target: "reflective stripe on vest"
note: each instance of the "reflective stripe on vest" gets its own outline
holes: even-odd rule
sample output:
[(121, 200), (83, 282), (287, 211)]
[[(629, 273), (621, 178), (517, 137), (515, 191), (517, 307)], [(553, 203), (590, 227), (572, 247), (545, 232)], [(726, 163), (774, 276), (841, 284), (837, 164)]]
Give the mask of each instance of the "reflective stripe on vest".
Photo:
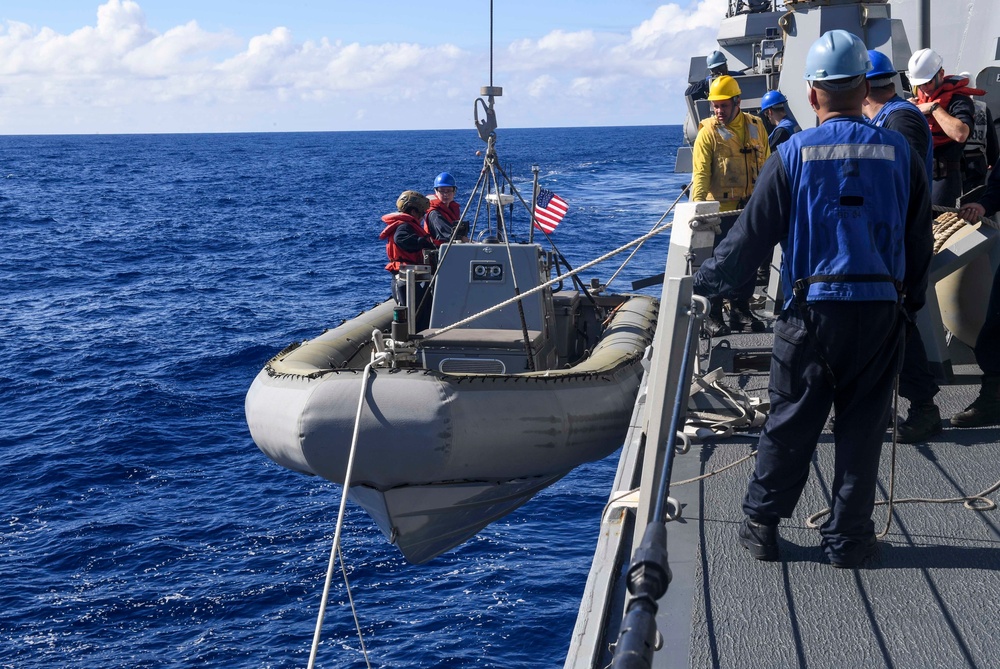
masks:
[(784, 243), (785, 261), (782, 272), (786, 291), (785, 307), (792, 305), (799, 287), (799, 299), (806, 301), (897, 301), (905, 267), (903, 244), (909, 189), (909, 145), (900, 134), (875, 127), (859, 119), (834, 117), (819, 127), (798, 133), (777, 148), (791, 185), (791, 208), (788, 238)]

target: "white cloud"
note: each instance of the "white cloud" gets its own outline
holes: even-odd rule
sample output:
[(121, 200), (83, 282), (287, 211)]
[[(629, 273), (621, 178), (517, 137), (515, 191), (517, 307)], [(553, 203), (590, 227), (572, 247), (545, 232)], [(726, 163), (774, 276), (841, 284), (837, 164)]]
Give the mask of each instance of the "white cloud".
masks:
[[(317, 129), (471, 127), (469, 107), (488, 73), (489, 53), (465, 51), (451, 44), (427, 45), (412, 43), (359, 44), (324, 39), (300, 41), (282, 25), (250, 38), (203, 30), (195, 20), (159, 33), (148, 26), (144, 12), (136, 0), (108, 0), (97, 8), (96, 23), (64, 34), (10, 20), (0, 26), (0, 132), (235, 131), (265, 129)], [(537, 40), (522, 39), (496, 49), (495, 83), (506, 90), (497, 107), (500, 126), (680, 123), (680, 93), (684, 88), (690, 57), (710, 51), (727, 0), (703, 0), (686, 9), (676, 4), (665, 4), (628, 33), (554, 30)]]

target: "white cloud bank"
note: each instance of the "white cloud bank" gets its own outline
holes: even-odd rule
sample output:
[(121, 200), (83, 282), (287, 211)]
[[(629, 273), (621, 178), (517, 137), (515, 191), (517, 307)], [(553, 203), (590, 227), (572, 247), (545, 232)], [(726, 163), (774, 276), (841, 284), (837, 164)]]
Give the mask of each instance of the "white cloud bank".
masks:
[[(65, 34), (9, 20), (0, 27), (0, 133), (191, 132), (293, 130), (406, 129), (472, 127), (472, 103), (481, 86), (489, 83), (489, 53), (468, 52), (451, 45), (365, 44), (323, 40), (298, 42), (286, 27), (247, 39), (232, 34), (206, 32), (194, 21), (159, 33), (149, 28), (143, 10), (135, 0), (109, 0), (98, 8), (96, 24)], [(613, 125), (681, 123), (681, 93), (685, 87), (690, 57), (711, 50), (727, 0), (703, 0), (686, 9), (674, 4), (663, 5), (628, 34), (555, 30), (539, 39), (497, 46), (494, 58), (494, 84), (505, 88), (496, 110), (502, 127)]]

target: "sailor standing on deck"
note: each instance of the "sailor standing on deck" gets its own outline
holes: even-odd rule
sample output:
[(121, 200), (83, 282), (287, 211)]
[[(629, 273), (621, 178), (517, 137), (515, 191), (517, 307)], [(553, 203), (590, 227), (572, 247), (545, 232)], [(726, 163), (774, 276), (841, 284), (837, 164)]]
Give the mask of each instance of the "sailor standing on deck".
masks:
[(963, 179), (962, 166), (965, 145), (975, 124), (975, 107), (971, 95), (985, 95), (984, 90), (968, 87), (968, 77), (945, 76), (942, 57), (929, 47), (914, 53), (908, 61), (908, 74), (910, 81), (917, 89), (917, 96), (910, 99), (926, 117), (933, 137), (934, 153), (934, 170), (932, 186), (932, 204), (947, 207), (954, 207), (963, 190)]
[[(974, 352), (976, 360), (982, 371), (982, 383), (978, 397), (970, 406), (950, 419), (951, 425), (957, 427), (971, 427), (1000, 424), (1000, 270), (994, 276), (985, 320), (976, 341)], [(1000, 209), (1000, 169), (994, 167), (988, 179), (985, 192), (979, 201), (965, 205), (958, 214), (970, 223), (982, 219), (984, 224), (997, 229), (997, 221), (983, 217), (994, 216)]]
[(729, 74), (727, 57), (721, 51), (715, 50), (706, 59), (706, 65), (709, 72), (708, 76), (689, 85), (684, 95), (690, 96), (692, 100), (697, 100), (706, 99), (708, 95), (711, 82), (718, 77)]
[[(897, 131), (906, 138), (913, 153), (922, 158), (929, 184), (933, 179), (933, 149), (931, 132), (925, 117), (915, 105), (896, 94), (894, 81), (897, 73), (890, 59), (880, 52), (871, 49), (868, 53), (873, 67), (866, 75), (871, 89), (863, 104), (863, 112), (873, 125)], [(899, 394), (910, 402), (906, 419), (898, 425), (897, 440), (902, 443), (921, 442), (942, 431), (940, 412), (934, 400), (939, 388), (929, 367), (926, 351), (916, 322), (907, 321), (904, 358), (899, 380)]]
[(834, 474), (831, 485), (831, 516), (820, 528), (824, 552), (833, 566), (853, 568), (875, 552), (877, 544), (872, 519), (881, 446), (890, 411), (903, 311), (913, 313), (922, 306), (932, 250), (928, 189), (922, 159), (913, 155), (901, 134), (872, 126), (862, 117), (862, 103), (869, 90), (864, 76), (871, 66), (863, 41), (845, 30), (825, 32), (810, 48), (805, 61), (809, 101), (820, 121), (819, 127), (801, 131), (779, 147), (777, 157), (767, 162), (745, 211), (694, 279), (695, 292), (709, 296), (722, 294), (749, 281), (774, 244), (781, 243), (784, 254), (782, 277), (786, 299), (775, 325), (769, 388), (771, 410), (760, 436), (756, 465), (742, 506), (746, 515), (737, 539), (758, 560), (778, 560), (777, 526), (781, 518), (790, 517), (805, 485), (819, 438), (832, 405), (836, 409)]
[(760, 110), (770, 123), (773, 128), (768, 138), (769, 147), (773, 153), (779, 145), (801, 130), (788, 114), (786, 105), (787, 99), (780, 91), (770, 90), (762, 97)]
[[(741, 91), (735, 79), (727, 74), (712, 81), (708, 98), (712, 104), (713, 116), (702, 121), (692, 149), (692, 163), (693, 167), (691, 201), (718, 200), (722, 214), (742, 208), (752, 193), (763, 165), (770, 154), (765, 127), (761, 119), (740, 110)], [(751, 281), (730, 293), (715, 297), (705, 327), (710, 336), (721, 336), (729, 333), (731, 328), (741, 328), (747, 321), (755, 332), (764, 331), (764, 324), (751, 311), (749, 303), (755, 283)], [(735, 220), (735, 215), (723, 216), (720, 223), (722, 231), (716, 242), (729, 231)], [(723, 298), (730, 298), (729, 327), (724, 323), (722, 314)]]

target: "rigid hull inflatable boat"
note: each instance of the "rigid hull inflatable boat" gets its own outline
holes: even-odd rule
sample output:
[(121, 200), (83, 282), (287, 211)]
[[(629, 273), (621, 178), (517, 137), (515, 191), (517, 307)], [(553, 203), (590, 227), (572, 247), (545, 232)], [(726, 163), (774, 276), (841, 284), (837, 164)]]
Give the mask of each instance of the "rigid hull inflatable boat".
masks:
[[(466, 540), (581, 464), (607, 456), (621, 445), (643, 372), (642, 359), (654, 333), (658, 301), (647, 296), (603, 295), (585, 289), (553, 291), (545, 286), (555, 259), (536, 244), (473, 243), (451, 245), (443, 252), (433, 283), (429, 327), (406, 336), (399, 324), (403, 310), (391, 300), (309, 341), (289, 347), (268, 362), (252, 384), (246, 399), (246, 414), (253, 439), (265, 454), (289, 469), (344, 483), (353, 442), (356, 448), (348, 496), (363, 507), (410, 562), (422, 563)], [(510, 304), (462, 325), (460, 321), (507, 300)], [(413, 284), (428, 276), (420, 266), (414, 269)], [(381, 361), (367, 369), (374, 356)]]

